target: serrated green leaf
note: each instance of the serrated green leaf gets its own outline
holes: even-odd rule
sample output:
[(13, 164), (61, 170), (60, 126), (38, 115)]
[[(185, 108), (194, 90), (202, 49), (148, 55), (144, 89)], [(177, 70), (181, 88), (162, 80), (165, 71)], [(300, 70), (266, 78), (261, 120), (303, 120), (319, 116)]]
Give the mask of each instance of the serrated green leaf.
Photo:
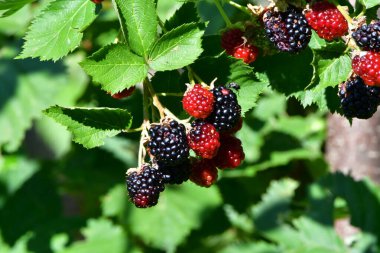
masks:
[(176, 28), (163, 35), (155, 44), (149, 56), (149, 64), (151, 68), (157, 71), (174, 70), (188, 65), (194, 62), (202, 52), (203, 50), (201, 46), (202, 42), (201, 38), (204, 33), (204, 31), (200, 29), (198, 24), (192, 23), (190, 24), (186, 24)]
[(317, 92), (330, 86), (334, 87), (343, 82), (347, 80), (352, 70), (351, 65), (351, 58), (347, 55), (343, 55), (338, 58), (328, 59), (319, 59), (317, 63), (318, 64), (317, 68), (317, 72), (319, 76), (319, 81), (318, 85), (313, 89)]
[(275, 230), (277, 226), (282, 225), (285, 221), (286, 215), (289, 211), (291, 202), (298, 184), (296, 181), (289, 179), (284, 179), (280, 181), (273, 181), (269, 187), (266, 193), (262, 196), (262, 200), (256, 205), (252, 208), (252, 214), (255, 222), (255, 226), (258, 230), (268, 234), (272, 232), (271, 230)]
[(318, 50), (321, 49), (326, 46), (327, 43), (326, 40), (323, 39), (319, 37), (315, 31), (313, 29), (312, 34), (312, 36), (308, 46), (312, 49), (314, 50)]
[(158, 204), (153, 208), (144, 210), (134, 208), (130, 211), (129, 222), (132, 233), (140, 237), (145, 243), (168, 252), (174, 252), (177, 246), (183, 242), (193, 229), (199, 228), (205, 215), (221, 204), (221, 199), (216, 188), (212, 187), (207, 189), (196, 186), (193, 184), (187, 183), (179, 187), (167, 188), (161, 195)]
[[(72, 61), (72, 57), (65, 58), (65, 65), (58, 63), (54, 64), (30, 59), (24, 60), (17, 60), (4, 59), (0, 60), (0, 133), (0, 145), (8, 151), (13, 151), (17, 149), (23, 140), (25, 131), (31, 127), (32, 121), (42, 117), (42, 110), (57, 103), (68, 105), (72, 105), (85, 89), (87, 82), (86, 76), (77, 64), (76, 60)], [(51, 85), (53, 79), (55, 85)]]
[(200, 21), (200, 18), (197, 13), (195, 3), (191, 2), (187, 2), (182, 5), (174, 14), (170, 19), (165, 22), (165, 26), (166, 30), (171, 30), (175, 28), (184, 24), (189, 23), (195, 22), (196, 23)]
[(59, 123), (67, 127), (69, 131), (73, 133), (73, 140), (87, 148), (93, 148), (104, 144), (104, 140), (105, 138), (114, 136), (123, 131), (128, 129), (132, 122), (132, 117), (128, 111), (122, 109), (104, 108), (95, 108), (91, 109), (87, 108), (68, 108), (56, 106), (53, 106), (44, 111), (46, 115), (52, 118)]
[(126, 252), (127, 243), (126, 240), (126, 236), (122, 228), (117, 225), (113, 225), (110, 221), (105, 219), (101, 219), (95, 220), (92, 219), (88, 221), (87, 227), (82, 230), (82, 232), (86, 239), (82, 241), (75, 242), (67, 248), (54, 252), (57, 253), (105, 253), (103, 252), (121, 253)]
[(99, 82), (102, 88), (103, 89), (113, 94), (135, 85), (143, 80), (147, 76), (148, 68), (143, 58), (129, 51), (126, 45), (120, 44), (115, 44), (113, 45), (107, 46), (101, 49), (90, 57), (82, 62), (80, 64), (87, 73), (92, 76), (95, 82)]
[(0, 18), (5, 17), (7, 17), (13, 14), (19, 10), (27, 4), (32, 2), (36, 0), (0, 0), (0, 10), (6, 11), (0, 15)]
[(273, 245), (263, 242), (251, 242), (253, 243), (241, 244), (233, 245), (226, 248), (219, 252), (222, 253), (280, 253), (282, 252), (277, 246)]
[(379, 6), (380, 4), (378, 0), (359, 0), (359, 2), (363, 4), (367, 9), (369, 9), (376, 6)]
[(75, 49), (80, 43), (83, 36), (82, 31), (93, 22), (96, 16), (94, 3), (89, 0), (55, 0), (49, 4), (33, 22), (25, 38), (25, 42), (23, 46), (23, 50), (18, 57), (20, 59), (31, 57), (32, 58), (38, 57), (42, 60), (52, 60), (56, 61)]
[(241, 109), (242, 116), (251, 109), (255, 106), (259, 96), (263, 91), (269, 84), (269, 82), (266, 76), (262, 74), (258, 73), (254, 73), (252, 68), (250, 66), (239, 60), (231, 64), (230, 69), (230, 74), (229, 78), (230, 82), (235, 82), (239, 84), (240, 88), (237, 92), (237, 96)]
[(31, 239), (33, 235), (31, 233), (27, 233), (27, 234), (19, 238), (15, 243), (13, 247), (9, 247), (3, 240), (3, 239), (0, 232), (0, 248), (2, 253), (34, 253), (28, 250), (28, 243), (30, 239)]
[(123, 214), (126, 210), (126, 205), (128, 200), (126, 192), (126, 187), (123, 185), (116, 185), (116, 186), (109, 190), (109, 191), (102, 199), (102, 203), (101, 208), (102, 206), (102, 212), (103, 216), (108, 217), (118, 217)]
[(157, 38), (157, 33), (158, 21), (155, 6), (155, 0), (116, 0), (117, 5), (121, 11), (122, 15), (125, 20), (128, 31), (128, 41), (131, 48), (135, 53), (146, 58), (148, 56), (149, 50), (156, 40)]

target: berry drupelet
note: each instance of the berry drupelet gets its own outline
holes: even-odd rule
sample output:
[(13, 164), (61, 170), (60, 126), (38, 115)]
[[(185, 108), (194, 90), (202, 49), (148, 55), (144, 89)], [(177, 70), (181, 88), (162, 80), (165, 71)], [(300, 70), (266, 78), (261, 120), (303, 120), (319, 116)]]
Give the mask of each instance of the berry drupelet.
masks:
[(152, 126), (148, 131), (150, 139), (148, 143), (148, 151), (154, 158), (153, 162), (157, 163), (160, 166), (173, 165), (177, 165), (181, 163), (188, 158), (189, 154), (189, 147), (187, 141), (185, 126), (181, 124), (174, 120), (163, 123), (159, 125)]
[(283, 12), (279, 12), (272, 10), (265, 12), (263, 18), (265, 29), (266, 34), (269, 39), (280, 51), (287, 52), (295, 53), (305, 49), (310, 41), (311, 37), (311, 29), (306, 19), (301, 10), (294, 7), (290, 6), (287, 11)]
[(357, 76), (350, 79), (344, 83), (339, 86), (339, 92), (338, 94), (341, 100), (341, 106), (344, 114), (346, 118), (352, 118), (367, 119), (371, 117), (377, 110), (377, 108), (380, 103), (380, 87), (369, 86), (364, 84), (363, 80)]
[(352, 66), (355, 73), (356, 74), (361, 77), (366, 85), (375, 86), (380, 86), (380, 53), (372, 52), (368, 52), (360, 56), (359, 55), (354, 57), (352, 61)]
[(187, 181), (189, 178), (191, 171), (191, 164), (189, 159), (186, 160), (180, 164), (175, 166), (162, 166), (158, 169), (162, 172), (163, 176), (163, 182), (166, 184), (182, 184), (182, 183)]
[(131, 96), (135, 90), (135, 86), (131, 86), (133, 87), (127, 88), (119, 92), (112, 95), (113, 98), (117, 99), (121, 99)]
[(219, 134), (216, 129), (212, 124), (197, 120), (191, 123), (192, 127), (190, 131), (187, 136), (189, 145), (192, 150), (199, 156), (203, 158), (209, 159), (213, 158), (216, 154), (220, 145), (219, 138)]
[(369, 24), (365, 24), (358, 28), (352, 35), (357, 45), (363, 50), (376, 52), (380, 52), (380, 21), (376, 21), (376, 22)]
[(209, 187), (216, 182), (216, 181), (218, 177), (218, 172), (216, 167), (213, 163), (212, 160), (204, 159), (200, 159), (202, 160), (197, 160), (192, 163), (192, 167), (191, 171), (190, 180), (196, 184), (203, 187)]
[(305, 16), (310, 26), (317, 32), (318, 36), (326, 40), (330, 41), (343, 36), (348, 33), (348, 23), (342, 14), (335, 5), (324, 1), (316, 3), (312, 5), (311, 9), (306, 12)]
[(205, 88), (204, 88), (199, 84), (195, 84), (194, 87), (187, 91), (184, 96), (182, 101), (184, 110), (190, 115), (196, 118), (204, 119), (210, 115), (213, 109), (214, 99), (212, 92)]
[(225, 49), (227, 54), (232, 55), (233, 55), (235, 47), (244, 44), (244, 38), (243, 40), (244, 32), (239, 29), (231, 29), (226, 31), (222, 34), (221, 41), (221, 45), (223, 49)]
[(220, 86), (212, 89), (212, 93), (214, 94), (215, 100), (212, 114), (205, 120), (214, 125), (218, 132), (225, 132), (230, 130), (234, 128), (238, 122), (241, 116), (241, 108), (238, 103), (237, 98), (234, 92), (230, 89), (224, 86)]
[(217, 154), (213, 159), (214, 163), (219, 169), (232, 168), (230, 169), (235, 168), (239, 166), (243, 160), (244, 160), (245, 156), (242, 146), (241, 141), (237, 138), (233, 136), (225, 134), (224, 133), (221, 137), (220, 142), (221, 140), (221, 145)]
[(136, 207), (143, 208), (151, 207), (156, 205), (158, 201), (160, 192), (161, 192), (165, 189), (163, 181), (163, 176), (161, 172), (148, 164), (144, 164), (140, 171), (135, 171), (128, 174), (126, 179), (127, 183), (127, 187), (130, 199), (134, 203)]

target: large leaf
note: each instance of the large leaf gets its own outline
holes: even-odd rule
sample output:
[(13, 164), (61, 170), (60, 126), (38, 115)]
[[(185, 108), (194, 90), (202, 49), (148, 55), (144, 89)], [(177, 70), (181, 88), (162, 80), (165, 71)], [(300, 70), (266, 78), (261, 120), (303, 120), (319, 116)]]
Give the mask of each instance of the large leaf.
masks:
[(74, 50), (80, 43), (83, 36), (82, 31), (88, 26), (89, 26), (96, 17), (95, 8), (95, 4), (89, 0), (55, 0), (49, 4), (33, 22), (30, 27), (29, 31), (25, 37), (25, 41), (22, 53), (17, 58), (38, 57), (42, 60), (57, 60)]
[(86, 228), (83, 229), (82, 232), (86, 240), (75, 242), (65, 249), (62, 245), (58, 245), (59, 241), (63, 244), (66, 240), (65, 238), (63, 239), (59, 235), (53, 238), (53, 244), (55, 249), (56, 247), (55, 253), (105, 253), (103, 252), (121, 253), (126, 252), (127, 243), (125, 234), (122, 228), (118, 225), (114, 225), (109, 221), (105, 219), (101, 219), (97, 220), (89, 220)]
[(183, 242), (193, 229), (199, 228), (202, 223), (202, 218), (210, 211), (221, 204), (221, 199), (215, 187), (207, 189), (198, 187), (193, 184), (188, 183), (183, 185), (179, 188), (175, 187), (166, 189), (161, 195), (157, 206), (150, 209), (144, 210), (133, 208), (129, 217), (130, 227), (133, 233), (137, 235), (146, 243), (168, 252), (174, 252), (177, 246)]
[(194, 62), (203, 51), (201, 44), (202, 44), (201, 38), (204, 33), (204, 31), (200, 29), (199, 25), (195, 23), (189, 23), (191, 24), (186, 24), (172, 30), (162, 36), (155, 44), (149, 56), (149, 64), (154, 70), (159, 71), (172, 70), (184, 67)]
[(337, 58), (320, 58), (317, 63), (317, 72), (319, 76), (319, 82), (316, 88), (314, 88), (316, 93), (317, 92), (330, 86), (334, 87), (343, 82), (347, 80), (352, 70), (351, 65), (351, 58), (347, 55), (342, 55)]
[(379, 6), (380, 4), (378, 0), (359, 0), (359, 2), (360, 2), (368, 9), (373, 8), (371, 7)]
[(123, 44), (114, 44), (116, 45), (107, 46), (103, 48), (84, 61), (80, 64), (89, 75), (93, 77), (94, 81), (100, 83), (102, 88), (103, 89), (113, 94), (135, 85), (143, 80), (146, 76), (148, 72), (148, 68), (145, 63), (143, 58), (133, 53)]
[(125, 20), (128, 31), (128, 38), (129, 44), (132, 50), (136, 53), (141, 56), (147, 57), (150, 49), (153, 44), (156, 40), (157, 36), (158, 19), (157, 18), (154, 0), (116, 0), (116, 2), (121, 11), (122, 15)]
[(3, 239), (0, 232), (0, 248), (2, 253), (32, 253), (32, 252), (28, 250), (28, 243), (32, 236), (33, 235), (29, 233), (19, 238), (15, 243), (13, 247), (9, 247), (3, 240)]
[(83, 92), (86, 86), (87, 80), (86, 76), (77, 64), (78, 59), (69, 57), (65, 59), (65, 65), (60, 63), (54, 64), (45, 62), (43, 63), (31, 59), (23, 60), (13, 60), (5, 58), (0, 61), (0, 133), (0, 145), (9, 151), (13, 151), (17, 149), (23, 140), (25, 131), (31, 127), (33, 120), (38, 119), (42, 117), (42, 110), (57, 103), (69, 106), (73, 104), (76, 100)]
[(104, 144), (104, 140), (105, 138), (114, 136), (123, 131), (128, 129), (132, 122), (132, 117), (128, 111), (122, 109), (102, 108), (96, 108), (92, 109), (86, 108), (68, 108), (56, 106), (53, 106), (44, 111), (46, 115), (52, 118), (59, 123), (67, 127), (69, 131), (71, 131), (73, 135), (73, 140), (87, 148), (93, 148)]
[(0, 10), (5, 10), (5, 11), (1, 16), (0, 14), (0, 18), (2, 17), (6, 17), (13, 14), (27, 4), (36, 0), (0, 0)]
[(187, 23), (197, 22), (201, 21), (197, 13), (195, 4), (192, 2), (187, 2), (182, 5), (174, 14), (170, 19), (165, 22), (165, 29), (170, 30)]

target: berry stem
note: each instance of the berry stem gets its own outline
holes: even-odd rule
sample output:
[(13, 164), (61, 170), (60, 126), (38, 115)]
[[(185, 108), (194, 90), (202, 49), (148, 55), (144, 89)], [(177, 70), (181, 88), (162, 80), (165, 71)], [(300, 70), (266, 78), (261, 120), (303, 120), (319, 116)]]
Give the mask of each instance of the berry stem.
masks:
[(233, 1), (228, 1), (227, 3), (232, 6), (249, 15), (251, 15), (252, 14), (247, 7), (241, 5)]
[(354, 24), (353, 23), (353, 20), (349, 15), (345, 6), (337, 5), (337, 8), (341, 13), (350, 25)]
[(220, 3), (219, 0), (214, 0), (214, 2), (218, 10), (225, 22), (227, 26), (228, 27), (232, 27), (232, 24), (226, 13)]
[(146, 154), (146, 150), (144, 145), (148, 135), (147, 130), (148, 125), (149, 127), (149, 120), (144, 119), (143, 125), (142, 126), (142, 130), (139, 145), (138, 163), (138, 166), (139, 170), (142, 166), (142, 165), (144, 162)]
[(181, 97), (183, 96), (183, 93), (156, 93), (158, 97), (159, 96), (166, 97), (170, 96)]
[[(189, 75), (191, 72), (191, 76), (194, 77), (197, 81), (198, 82), (202, 84), (207, 84), (199, 77), (200, 76), (196, 74), (190, 66), (185, 67), (187, 68)], [(190, 81), (192, 85), (196, 83), (192, 83), (194, 82), (194, 79), (192, 78)]]
[(189, 81), (192, 86), (196, 84), (195, 83), (193, 73), (190, 67), (188, 66), (186, 66), (186, 67), (188, 71), (188, 77)]
[(158, 109), (160, 116), (160, 118), (164, 118), (165, 114), (164, 113), (165, 108), (161, 103), (158, 98), (158, 97), (153, 88), (149, 80), (146, 78), (143, 83), (144, 87), (146, 87), (149, 92), (151, 96), (153, 101), (153, 105)]

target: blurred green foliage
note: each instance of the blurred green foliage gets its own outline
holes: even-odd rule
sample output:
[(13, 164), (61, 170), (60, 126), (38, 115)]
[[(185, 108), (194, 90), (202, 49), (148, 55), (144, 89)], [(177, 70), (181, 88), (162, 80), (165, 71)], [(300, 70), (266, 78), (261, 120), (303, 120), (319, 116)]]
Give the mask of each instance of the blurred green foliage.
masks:
[[(280, 91), (287, 95), (296, 94), (303, 86), (297, 82), (309, 73), (300, 71), (298, 76), (293, 76), (293, 86), (285, 86), (275, 70), (268, 76), (274, 84), (274, 91), (267, 88), (253, 110), (247, 113), (243, 127), (238, 136), (242, 141), (246, 156), (244, 164), (237, 169), (223, 172), (217, 184), (209, 189), (200, 188), (189, 182), (180, 187), (170, 187), (163, 193), (157, 206), (147, 210), (136, 209), (129, 203), (124, 183), (126, 169), (136, 165), (139, 134), (123, 134), (105, 141), (105, 145), (98, 149), (87, 150), (71, 141), (71, 136), (64, 128), (42, 114), (42, 110), (56, 104), (67, 106), (103, 106), (126, 108), (134, 115), (134, 127), (138, 127), (142, 117), (141, 95), (138, 90), (133, 97), (123, 100), (115, 100), (91, 82), (77, 64), (86, 56), (113, 40), (117, 33), (118, 22), (110, 4), (107, 0), (97, 20), (85, 31), (83, 44), (71, 56), (55, 63), (13, 59), (21, 50), (21, 39), (31, 19), (47, 1), (40, 1), (31, 5), (27, 5), (11, 16), (0, 20), (0, 229), (0, 253), (109, 253), (171, 252), (270, 253), (349, 253), (379, 253), (380, 239), (380, 187), (367, 180), (358, 182), (339, 174), (331, 175), (323, 153), (323, 146), (326, 136), (326, 125), (324, 114), (313, 107), (302, 110), (298, 103), (287, 99)], [(179, 73), (165, 72), (155, 76), (152, 82), (157, 91), (176, 92), (185, 90)], [(207, 26), (207, 35), (216, 35), (224, 25), (211, 1), (202, 1), (197, 5), (201, 18), (212, 21)], [(352, 224), (361, 229), (349, 242), (341, 240), (334, 230), (334, 219), (350, 216)], [(158, 0), (158, 14), (165, 21), (184, 3), (180, 0)], [(212, 64), (199, 61), (194, 68), (208, 81)], [(179, 98), (164, 98), (162, 102), (178, 113)], [(221, 67), (218, 82), (240, 77), (235, 71), (229, 76)], [(269, 63), (258, 61), (257, 72)], [(311, 58), (310, 52), (306, 51), (300, 58)], [(228, 9), (230, 16), (236, 15), (236, 10)]]

